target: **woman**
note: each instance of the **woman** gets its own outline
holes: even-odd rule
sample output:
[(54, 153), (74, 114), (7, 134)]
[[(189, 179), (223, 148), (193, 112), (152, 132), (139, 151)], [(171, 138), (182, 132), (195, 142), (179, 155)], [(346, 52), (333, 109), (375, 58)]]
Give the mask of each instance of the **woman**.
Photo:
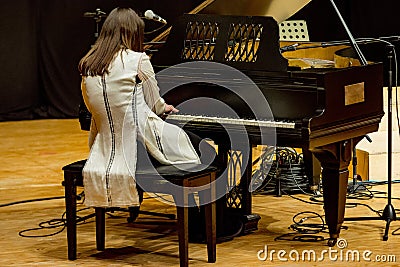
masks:
[(144, 29), (144, 22), (131, 8), (116, 8), (109, 15), (105, 21), (98, 39), (92, 48), (81, 60), (79, 64), (79, 70), (82, 76), (82, 92), (85, 103), (92, 115), (92, 120), (89, 138), (90, 154), (83, 171), (86, 205), (96, 207), (140, 206), (135, 179), (135, 174), (138, 156), (138, 142), (143, 143), (150, 155), (163, 164), (200, 163), (200, 159), (187, 134), (176, 126), (164, 122), (158, 115), (179, 111), (171, 105), (166, 104), (160, 96), (153, 69), (148, 56), (144, 53), (142, 48)]

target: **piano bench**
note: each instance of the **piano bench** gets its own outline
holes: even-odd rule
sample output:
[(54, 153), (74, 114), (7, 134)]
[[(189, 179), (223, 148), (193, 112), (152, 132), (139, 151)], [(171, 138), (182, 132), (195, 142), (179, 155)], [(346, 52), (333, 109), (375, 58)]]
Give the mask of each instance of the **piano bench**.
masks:
[[(199, 192), (200, 199), (200, 203), (205, 203), (206, 238), (207, 242), (208, 262), (212, 263), (216, 261), (216, 207), (215, 200), (216, 194), (215, 183), (214, 183), (218, 169), (213, 166), (191, 165), (186, 165), (184, 169), (164, 165), (155, 168), (157, 173), (149, 169), (137, 169), (136, 174), (137, 183), (144, 186), (145, 192), (162, 193), (171, 193), (172, 187), (174, 200), (180, 199), (179, 203), (187, 203), (188, 195), (195, 192)], [(75, 260), (77, 253), (77, 221), (76, 217), (77, 201), (77, 186), (83, 186), (83, 180), (82, 171), (85, 164), (86, 160), (79, 160), (63, 167), (64, 179), (63, 184), (65, 188), (66, 222), (68, 250), (68, 260)], [(179, 245), (179, 250), (180, 266), (188, 266), (188, 245), (189, 241), (188, 222), (188, 207), (177, 204), (177, 225)], [(101, 251), (105, 249), (105, 215), (107, 208), (95, 207), (96, 227), (96, 241), (97, 249)]]

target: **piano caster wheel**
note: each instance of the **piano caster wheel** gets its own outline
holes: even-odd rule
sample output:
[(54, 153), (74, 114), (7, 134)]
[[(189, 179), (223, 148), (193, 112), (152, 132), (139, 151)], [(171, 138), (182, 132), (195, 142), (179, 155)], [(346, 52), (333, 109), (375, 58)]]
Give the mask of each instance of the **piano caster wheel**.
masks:
[(327, 241), (329, 242), (327, 243), (329, 247), (333, 247), (336, 243), (337, 242), (337, 238), (331, 238)]

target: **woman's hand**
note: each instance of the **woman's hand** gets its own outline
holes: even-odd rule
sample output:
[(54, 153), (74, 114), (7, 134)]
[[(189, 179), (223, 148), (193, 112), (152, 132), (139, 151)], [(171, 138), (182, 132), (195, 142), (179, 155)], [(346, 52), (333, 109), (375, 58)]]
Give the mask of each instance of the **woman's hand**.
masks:
[(180, 111), (173, 106), (174, 105), (165, 104), (165, 113), (176, 113)]

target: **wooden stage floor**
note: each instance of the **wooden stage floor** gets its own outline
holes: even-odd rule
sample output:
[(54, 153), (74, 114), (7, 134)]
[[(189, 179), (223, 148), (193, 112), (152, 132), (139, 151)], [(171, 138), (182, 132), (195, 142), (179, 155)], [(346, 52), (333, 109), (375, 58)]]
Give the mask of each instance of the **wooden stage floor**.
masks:
[[(69, 120), (45, 120), (10, 122), (0, 122), (1, 157), (0, 178), (0, 266), (179, 266), (177, 236), (173, 220), (142, 215), (132, 224), (126, 222), (127, 213), (114, 213), (112, 217), (107, 217), (106, 252), (96, 252), (94, 221), (90, 219), (78, 226), (78, 259), (74, 261), (67, 261), (67, 250), (66, 231), (62, 226), (64, 207), (62, 180), (63, 176), (61, 169), (63, 165), (87, 157), (87, 133), (80, 130), (78, 121), (73, 119)], [(323, 216), (323, 206), (310, 200), (310, 196), (304, 195), (295, 196), (312, 204), (300, 201), (289, 196), (256, 195), (254, 198), (253, 211), (261, 215), (258, 231), (248, 235), (236, 237), (231, 241), (217, 244), (217, 262), (211, 265), (206, 262), (206, 248), (204, 244), (189, 243), (190, 266), (365, 266), (400, 266), (400, 237), (391, 233), (400, 227), (399, 221), (391, 222), (389, 241), (381, 241), (386, 222), (380, 220), (348, 221), (344, 224), (348, 229), (343, 229), (341, 235), (343, 245), (347, 241), (347, 246), (342, 248), (334, 247), (335, 251), (324, 253), (324, 249), (329, 251), (326, 241), (308, 242), (293, 241), (291, 235), (284, 240), (276, 238), (286, 234), (297, 234), (288, 227), (292, 224), (292, 217), (300, 212), (315, 212)], [(174, 214), (175, 209), (154, 199), (146, 199), (140, 209)], [(386, 204), (385, 194), (375, 194), (374, 198), (366, 200), (351, 199), (347, 202), (366, 204), (377, 210), (383, 209)], [(374, 212), (362, 205), (350, 205), (346, 210), (346, 218), (357, 216), (377, 216)], [(370, 188), (370, 190), (386, 192), (386, 185), (378, 185)], [(393, 184), (393, 197), (399, 197), (399, 184)], [(18, 201), (55, 197), (55, 199), (22, 203)], [(79, 211), (80, 216), (91, 214), (91, 210)], [(400, 208), (400, 201), (396, 198), (393, 202), (394, 207)], [(323, 232), (312, 235), (327, 238), (328, 234)], [(265, 249), (268, 248), (268, 257), (263, 260)], [(279, 260), (277, 252), (281, 250), (281, 258), (288, 261)], [(315, 251), (316, 259), (307, 257)], [(321, 221), (309, 219), (309, 223), (316, 223)], [(274, 249), (273, 260), (269, 258), (270, 254)], [(300, 253), (299, 260), (295, 260), (296, 253)], [(360, 256), (359, 262), (356, 256), (358, 252)], [(54, 227), (61, 222), (61, 227)], [(83, 209), (85, 205), (78, 205)]]

